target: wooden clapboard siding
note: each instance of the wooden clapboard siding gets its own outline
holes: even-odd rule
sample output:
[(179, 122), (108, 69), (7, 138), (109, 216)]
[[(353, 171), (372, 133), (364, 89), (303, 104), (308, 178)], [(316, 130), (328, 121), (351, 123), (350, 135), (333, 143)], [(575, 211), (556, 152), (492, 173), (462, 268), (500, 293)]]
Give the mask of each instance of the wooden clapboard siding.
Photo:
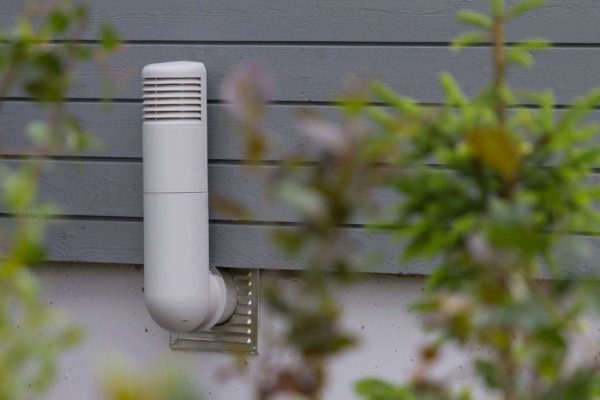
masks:
[[(484, 47), (467, 49), (459, 53), (442, 46), (369, 46), (347, 45), (340, 46), (320, 45), (295, 46), (279, 45), (249, 45), (143, 44), (127, 44), (103, 69), (94, 66), (79, 68), (80, 80), (70, 93), (71, 97), (81, 99), (96, 99), (106, 92), (106, 87), (112, 83), (114, 99), (140, 99), (141, 83), (140, 70), (148, 63), (185, 59), (202, 61), (206, 64), (209, 76), (208, 89), (208, 99), (214, 101), (223, 100), (219, 89), (224, 79), (241, 62), (257, 61), (265, 66), (277, 83), (273, 102), (328, 102), (337, 99), (347, 79), (353, 75), (363, 78), (383, 80), (396, 90), (421, 102), (428, 103), (439, 103), (443, 98), (438, 81), (439, 71), (444, 70), (452, 73), (468, 94), (472, 94), (486, 82), (489, 74), (489, 62), (490, 50)], [(569, 104), (573, 98), (600, 84), (600, 51), (595, 48), (555, 48), (536, 55), (537, 68), (533, 70), (524, 69), (514, 70), (509, 79), (517, 87), (531, 89), (544, 89), (552, 86), (556, 91), (557, 103)]]
[[(81, 151), (69, 152), (63, 149), (45, 155), (51, 156), (72, 156), (95, 158), (141, 159), (142, 155), (141, 119), (142, 115), (142, 102), (103, 104), (96, 102), (84, 101), (67, 103), (67, 109), (84, 122), (92, 130), (94, 139), (97, 143)], [(339, 120), (341, 112), (335, 105), (316, 105), (308, 103), (297, 105), (270, 105), (265, 118), (266, 134), (270, 146), (262, 161), (280, 161), (294, 152), (302, 151), (307, 161), (314, 160), (315, 145), (300, 130), (302, 114), (320, 115), (331, 120)], [(0, 156), (15, 156), (32, 153), (33, 149), (24, 133), (28, 122), (41, 116), (37, 104), (25, 101), (7, 101), (0, 110)], [(208, 138), (208, 155), (210, 161), (243, 161), (245, 156), (242, 136), (236, 124), (231, 119), (226, 104), (208, 104), (208, 129), (211, 133)], [(600, 123), (600, 109), (590, 112), (589, 122)], [(560, 118), (565, 111), (559, 108), (556, 112), (556, 118)]]
[[(86, 220), (70, 218), (52, 220), (46, 243), (48, 250), (48, 261), (74, 261), (139, 264), (143, 262), (143, 242), (142, 238), (143, 222), (139, 220), (120, 220), (102, 219)], [(210, 257), (213, 264), (224, 267), (237, 268), (300, 269), (306, 264), (302, 255), (290, 259), (271, 243), (271, 238), (275, 229), (297, 229), (293, 227), (275, 227), (267, 225), (239, 225), (213, 222), (210, 226)], [(362, 271), (420, 274), (427, 273), (430, 269), (430, 263), (415, 261), (398, 269), (398, 255), (402, 247), (393, 237), (386, 233), (368, 234), (362, 229), (354, 228), (340, 228), (339, 233), (343, 243), (360, 254), (359, 250), (364, 250), (363, 257), (370, 256), (378, 260), (377, 264), (365, 261), (362, 266)], [(9, 230), (14, 220), (0, 217), (0, 228)]]
[[(468, 94), (473, 93), (486, 81), (490, 48), (483, 46), (456, 53), (449, 50), (446, 44), (465, 28), (455, 21), (455, 11), (465, 8), (484, 9), (488, 0), (243, 0), (158, 0), (132, 1), (96, 0), (91, 2), (92, 33), (84, 38), (94, 47), (94, 33), (101, 22), (110, 22), (116, 26), (125, 42), (121, 50), (104, 68), (81, 67), (79, 82), (70, 94), (67, 106), (95, 133), (101, 145), (75, 153), (51, 153), (42, 161), (50, 167), (42, 179), (42, 197), (61, 203), (62, 209), (46, 238), (49, 260), (124, 263), (142, 263), (141, 98), (140, 70), (145, 64), (184, 59), (204, 62), (208, 68), (210, 188), (214, 194), (245, 203), (251, 213), (238, 221), (211, 208), (211, 261), (219, 266), (298, 269), (306, 265), (302, 257), (288, 259), (269, 241), (272, 229), (297, 229), (298, 216), (265, 192), (265, 181), (285, 155), (300, 149), (308, 150), (307, 161), (312, 161), (311, 144), (298, 128), (296, 116), (304, 112), (317, 112), (333, 119), (340, 115), (332, 103), (350, 75), (383, 80), (399, 91), (433, 107), (443, 99), (437, 80), (440, 70), (452, 72)], [(537, 69), (516, 71), (509, 77), (516, 86), (534, 89), (555, 87), (559, 106), (568, 106), (574, 97), (600, 84), (600, 2), (586, 0), (549, 0), (547, 8), (517, 21), (510, 28), (510, 40), (541, 35), (557, 43), (553, 49), (536, 55)], [(235, 125), (229, 119), (219, 89), (224, 79), (240, 62), (257, 61), (271, 73), (277, 85), (265, 124), (274, 145), (253, 173), (246, 172), (243, 146)], [(379, 259), (362, 270), (397, 273), (426, 274), (431, 270), (432, 261), (401, 262), (397, 256), (403, 247), (387, 233), (364, 230), (365, 217), (359, 215), (338, 231), (352, 248), (380, 254)], [(23, 132), (28, 121), (40, 116), (38, 108), (21, 93), (14, 91), (0, 112), (0, 155), (5, 166), (17, 165), (28, 151), (28, 142)], [(565, 266), (577, 272), (590, 272), (590, 261), (600, 255), (600, 240), (595, 236), (571, 236), (571, 242), (588, 245), (589, 254), (577, 256), (559, 252)], [(9, 0), (0, 9), (0, 27), (14, 22), (24, 2)], [(100, 101), (107, 81), (112, 83), (114, 100), (107, 109)], [(0, 227), (7, 230), (13, 222), (0, 204)], [(390, 203), (394, 195), (384, 192), (376, 194), (381, 203)], [(600, 111), (594, 111), (590, 120), (600, 121)]]
[[(37, 162), (45, 163), (45, 172), (41, 179), (41, 194), (43, 198), (54, 202), (60, 206), (62, 215), (70, 215), (80, 217), (95, 217), (142, 218), (142, 163), (137, 161), (126, 162), (120, 161), (78, 161), (50, 160)], [(278, 167), (273, 165), (260, 165), (250, 168), (246, 165), (212, 162), (209, 166), (209, 190), (213, 199), (211, 206), (210, 219), (217, 221), (252, 223), (297, 223), (301, 221), (299, 215), (280, 201), (269, 187), (270, 178), (274, 177)], [(393, 204), (399, 195), (390, 189), (381, 189), (373, 194), (373, 201), (379, 206), (377, 215), (383, 219), (386, 214), (386, 205)], [(218, 204), (219, 198), (245, 205), (247, 215), (229, 215), (220, 211)], [(355, 215), (347, 224), (363, 225), (376, 221), (377, 216)], [(2, 160), (0, 166), (12, 168), (16, 167), (24, 161)], [(600, 185), (600, 173), (595, 173), (587, 184)], [(300, 174), (304, 169), (306, 172), (315, 167), (308, 165), (298, 169)], [(0, 203), (0, 214), (8, 213), (8, 209)], [(600, 234), (600, 226), (587, 232)], [(451, 171), (438, 171), (443, 174)]]
[[(99, 23), (109, 20), (116, 26), (124, 39), (132, 41), (234, 41), (349, 42), (383, 43), (398, 42), (447, 42), (465, 28), (455, 20), (455, 11), (466, 8), (483, 11), (487, 9), (488, 0), (304, 0), (300, 1), (288, 0), (267, 1), (263, 0), (215, 0), (209, 1), (187, 0), (149, 0), (139, 1), (97, 0), (90, 3), (94, 25), (86, 38), (92, 39)], [(510, 38), (514, 40), (526, 36), (543, 36), (562, 43), (597, 43), (600, 33), (600, 27), (597, 22), (600, 17), (600, 4), (592, 0), (549, 0), (547, 8), (535, 14), (516, 20), (510, 32)], [(14, 21), (25, 3), (20, 0), (6, 0), (0, 10), (0, 23), (5, 24)]]
[[(94, 262), (138, 264), (143, 263), (143, 242), (142, 238), (143, 222), (139, 220), (120, 220), (102, 219), (86, 220), (72, 218), (64, 220), (57, 219), (52, 221), (46, 243), (49, 261)], [(289, 257), (272, 244), (271, 238), (276, 230), (289, 230), (298, 229), (292, 226), (248, 225), (238, 225), (222, 223), (211, 223), (210, 228), (210, 262), (219, 266), (231, 268), (302, 269), (306, 264), (305, 258), (301, 255)], [(367, 232), (363, 229), (352, 227), (338, 229), (342, 245), (357, 255), (357, 264), (359, 269), (364, 272), (392, 273), (397, 274), (427, 274), (433, 269), (434, 260), (415, 260), (404, 262), (400, 260), (399, 255), (403, 248), (402, 243), (388, 233), (380, 232)], [(600, 256), (600, 239), (596, 236), (573, 236), (563, 241), (563, 247), (559, 248), (556, 255), (564, 269), (573, 275), (587, 275), (599, 273), (596, 261)], [(0, 229), (9, 229), (14, 220), (0, 218)]]
[[(142, 155), (142, 107), (141, 102), (133, 103), (115, 103), (108, 105), (95, 102), (72, 102), (67, 105), (68, 110), (84, 122), (93, 132), (97, 144), (77, 153), (55, 152), (47, 155), (58, 156), (70, 156), (124, 158), (134, 158), (141, 159)], [(264, 161), (279, 161), (286, 155), (299, 150), (307, 150), (311, 148), (311, 142), (298, 131), (298, 117), (305, 112), (317, 113), (328, 118), (338, 118), (340, 113), (334, 106), (292, 105), (271, 105), (264, 124), (269, 127), (268, 135), (271, 148)], [(36, 104), (29, 102), (15, 102), (7, 101), (0, 111), (0, 155), (20, 155), (31, 151), (31, 146), (24, 132), (29, 120), (42, 117)], [(232, 121), (225, 105), (217, 104), (208, 104), (208, 130), (215, 133), (209, 136), (209, 160), (244, 160), (244, 151), (242, 137), (237, 125)]]
[[(138, 162), (88, 161), (70, 161), (56, 160), (43, 162), (45, 172), (41, 179), (41, 197), (60, 205), (60, 214), (82, 217), (108, 217), (139, 218), (143, 217), (142, 206), (142, 164)], [(277, 166), (264, 165), (252, 167), (236, 164), (210, 163), (209, 168), (209, 189), (212, 199), (210, 218), (214, 220), (257, 222), (299, 222), (299, 216), (289, 208), (277, 201), (277, 197), (269, 189), (269, 178), (274, 177)], [(245, 206), (247, 215), (230, 215), (219, 211), (218, 203), (220, 198)], [(382, 205), (391, 203), (396, 196), (392, 192), (380, 190), (377, 194), (375, 200)], [(347, 223), (364, 224), (370, 221), (364, 216), (357, 216)], [(22, 161), (6, 161), (0, 161), (0, 165), (11, 168), (17, 167)], [(9, 212), (6, 206), (0, 204), (0, 214)], [(303, 169), (313, 168), (308, 166)]]

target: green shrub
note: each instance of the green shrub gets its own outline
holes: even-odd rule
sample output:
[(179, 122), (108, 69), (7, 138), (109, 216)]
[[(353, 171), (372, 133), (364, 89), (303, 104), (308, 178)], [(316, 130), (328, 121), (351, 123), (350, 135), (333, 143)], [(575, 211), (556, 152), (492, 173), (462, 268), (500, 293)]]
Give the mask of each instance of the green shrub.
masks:
[[(505, 400), (544, 399), (593, 399), (599, 397), (599, 364), (593, 357), (573, 358), (575, 340), (587, 335), (581, 322), (592, 298), (591, 284), (569, 274), (569, 257), (556, 262), (557, 248), (570, 233), (597, 233), (598, 213), (594, 206), (600, 191), (589, 182), (594, 168), (600, 166), (600, 149), (595, 138), (597, 126), (584, 118), (600, 101), (600, 89), (579, 98), (567, 109), (557, 114), (552, 91), (514, 90), (506, 81), (510, 67), (533, 67), (531, 52), (551, 46), (543, 39), (525, 39), (508, 46), (505, 39), (506, 22), (542, 5), (540, 0), (525, 0), (508, 7), (503, 0), (492, 0), (490, 16), (463, 10), (457, 17), (475, 30), (459, 36), (451, 46), (455, 49), (491, 42), (492, 72), (489, 83), (472, 97), (466, 96), (449, 73), (439, 75), (446, 101), (437, 107), (423, 106), (377, 82), (365, 87), (357, 86), (341, 100), (345, 121), (340, 125), (316, 116), (304, 117), (302, 127), (320, 149), (307, 169), (305, 153), (284, 162), (272, 187), (302, 217), (298, 227), (275, 232), (275, 240), (289, 253), (305, 255), (308, 260), (301, 291), (303, 302), (271, 285), (267, 291), (269, 303), (286, 321), (285, 341), (302, 362), (278, 371), (279, 383), (259, 390), (263, 399), (286, 390), (317, 399), (326, 377), (326, 358), (352, 344), (349, 334), (338, 327), (339, 310), (330, 289), (338, 282), (347, 280), (363, 258), (344, 245), (337, 234), (339, 227), (358, 215), (372, 215), (371, 229), (397, 235), (406, 244), (397, 248), (402, 260), (429, 260), (434, 267), (422, 299), (415, 307), (425, 320), (429, 335), (411, 380), (397, 385), (370, 378), (356, 383), (357, 392), (363, 399), (471, 399), (478, 393)], [(260, 120), (266, 108), (255, 103), (264, 98), (268, 84), (255, 66), (237, 73), (227, 88), (245, 132), (249, 156), (257, 161), (268, 146)], [(452, 345), (472, 353), (473, 384), (461, 387), (449, 379), (435, 378), (430, 372), (443, 349)], [(377, 189), (396, 192), (399, 199), (376, 216), (370, 213)]]

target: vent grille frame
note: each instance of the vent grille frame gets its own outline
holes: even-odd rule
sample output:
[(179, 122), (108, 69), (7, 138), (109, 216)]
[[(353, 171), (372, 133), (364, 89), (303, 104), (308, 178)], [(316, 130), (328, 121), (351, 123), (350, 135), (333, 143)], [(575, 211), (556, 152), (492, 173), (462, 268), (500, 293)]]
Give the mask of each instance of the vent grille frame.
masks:
[(229, 353), (258, 354), (258, 330), (259, 308), (259, 281), (260, 269), (229, 269), (235, 284), (237, 299), (236, 308), (231, 318), (225, 323), (202, 331), (189, 333), (170, 333), (170, 347), (175, 350), (207, 351)]
[(194, 121), (204, 121), (204, 104), (203, 99), (205, 83), (201, 77), (148, 77), (143, 79), (143, 121), (171, 121), (175, 120)]

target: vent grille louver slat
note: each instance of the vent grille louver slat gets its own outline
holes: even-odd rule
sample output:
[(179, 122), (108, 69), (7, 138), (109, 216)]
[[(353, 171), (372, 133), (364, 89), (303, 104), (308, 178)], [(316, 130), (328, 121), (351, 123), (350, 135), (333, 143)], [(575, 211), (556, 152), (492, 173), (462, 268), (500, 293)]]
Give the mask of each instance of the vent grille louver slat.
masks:
[(201, 78), (146, 78), (143, 82), (143, 116), (144, 120), (193, 120), (202, 121), (202, 82)]

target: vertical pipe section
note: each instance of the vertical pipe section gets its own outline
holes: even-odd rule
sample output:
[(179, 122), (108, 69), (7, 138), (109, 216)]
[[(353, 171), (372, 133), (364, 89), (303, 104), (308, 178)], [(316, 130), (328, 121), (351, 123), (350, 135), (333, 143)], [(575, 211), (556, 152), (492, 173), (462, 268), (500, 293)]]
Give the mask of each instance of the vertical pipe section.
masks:
[(147, 65), (142, 71), (144, 86), (143, 158), (144, 168), (144, 266), (145, 298), (148, 310), (156, 322), (165, 329), (181, 333), (208, 328), (227, 319), (235, 305), (234, 290), (228, 289), (228, 282), (214, 269), (209, 269), (209, 260), (207, 147), (206, 70), (202, 63), (181, 61)]

